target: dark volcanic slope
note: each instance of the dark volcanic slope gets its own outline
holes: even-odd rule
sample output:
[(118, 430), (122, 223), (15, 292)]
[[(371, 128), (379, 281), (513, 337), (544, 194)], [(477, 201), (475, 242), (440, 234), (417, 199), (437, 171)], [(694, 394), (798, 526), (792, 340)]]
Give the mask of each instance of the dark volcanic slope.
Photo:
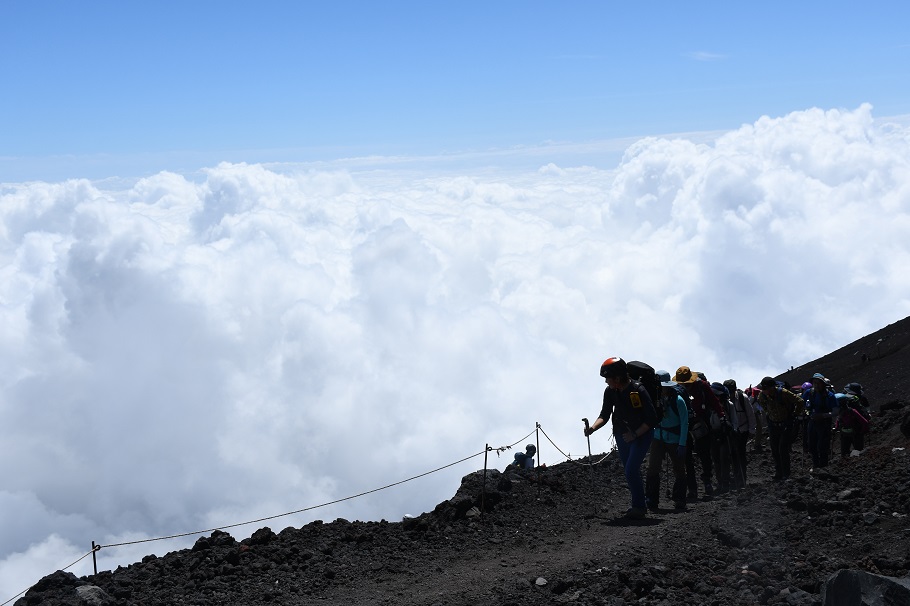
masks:
[(799, 368), (783, 373), (779, 378), (793, 385), (798, 385), (810, 379), (813, 373), (820, 372), (827, 376), (839, 390), (847, 383), (854, 381), (861, 383), (874, 409), (882, 405), (898, 400), (907, 400), (910, 392), (910, 316), (851, 343), (819, 359), (803, 364)]
[[(199, 539), (193, 549), (148, 557), (128, 567), (80, 579), (62, 571), (44, 578), (16, 604), (130, 604), (153, 605), (288, 604), (539, 605), (819, 604), (822, 585), (836, 570), (853, 569), (903, 577), (910, 573), (910, 410), (905, 388), (908, 320), (903, 320), (782, 377), (800, 384), (806, 372), (822, 371), (839, 386), (854, 379), (863, 383), (881, 411), (874, 417), (867, 448), (859, 457), (836, 458), (828, 468), (810, 474), (808, 459), (795, 448), (793, 480), (780, 484), (769, 481), (774, 469), (768, 453), (752, 455), (748, 488), (691, 504), (687, 513), (664, 510), (637, 524), (615, 518), (628, 504), (628, 491), (614, 456), (593, 467), (574, 460), (533, 472), (488, 473), (483, 498), (484, 472), (467, 475), (455, 496), (417, 518), (398, 522), (317, 522), (276, 532), (264, 527), (240, 542), (222, 531)], [(853, 352), (868, 352), (865, 364)], [(487, 513), (478, 516), (482, 501)]]

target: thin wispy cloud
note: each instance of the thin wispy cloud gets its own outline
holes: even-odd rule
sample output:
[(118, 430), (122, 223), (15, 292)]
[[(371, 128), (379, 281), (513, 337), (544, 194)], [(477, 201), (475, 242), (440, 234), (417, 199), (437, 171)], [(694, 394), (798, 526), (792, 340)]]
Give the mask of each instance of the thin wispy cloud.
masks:
[(727, 56), (723, 54), (715, 53), (704, 51), (693, 51), (686, 54), (688, 58), (698, 61), (707, 62), (717, 61), (725, 59)]

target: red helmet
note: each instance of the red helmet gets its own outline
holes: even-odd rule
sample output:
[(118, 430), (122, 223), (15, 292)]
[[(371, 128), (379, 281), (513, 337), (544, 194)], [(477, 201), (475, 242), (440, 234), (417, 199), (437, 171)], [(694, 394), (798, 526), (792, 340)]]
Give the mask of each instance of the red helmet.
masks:
[(616, 357), (612, 357), (605, 360), (602, 365), (600, 371), (600, 375), (605, 378), (614, 377), (622, 377), (628, 375), (626, 363), (622, 358)]

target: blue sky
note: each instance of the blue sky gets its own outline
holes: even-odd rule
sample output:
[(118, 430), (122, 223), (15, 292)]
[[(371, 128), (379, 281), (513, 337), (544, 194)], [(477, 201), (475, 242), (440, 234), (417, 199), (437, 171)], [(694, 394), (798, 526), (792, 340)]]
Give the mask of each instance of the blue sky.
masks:
[[(564, 453), (586, 453), (580, 420), (601, 410), (600, 362), (613, 354), (672, 371), (683, 365), (744, 386), (812, 360), (910, 314), (910, 38), (908, 5), (889, 3), (727, 3), (437, 2), (7, 2), (0, 3), (0, 509), (0, 601), (85, 554), (92, 541), (111, 544), (222, 526), (334, 501), (441, 467), (484, 448), (519, 441), (539, 422)], [(471, 460), (401, 487), (279, 522), (275, 529), (316, 519), (390, 519), (431, 510), (481, 464)], [(101, 570), (192, 545), (192, 535), (181, 541), (105, 549), (98, 554)], [(538, 458), (549, 465), (564, 457), (544, 444)], [(596, 452), (610, 449), (607, 431), (591, 437)], [(89, 574), (89, 558), (72, 571)]]
[(0, 97), (0, 165), (6, 181), (60, 176), (101, 176), (106, 165), (138, 174), (220, 161), (324, 160), (347, 156), (426, 154), (734, 128), (765, 115), (775, 116), (811, 107), (852, 109), (868, 101), (880, 117), (910, 113), (910, 8), (898, 3), (820, 3), (638, 2), (381, 2), (37, 2), (5, 2), (0, 9), (0, 78), (7, 93)]

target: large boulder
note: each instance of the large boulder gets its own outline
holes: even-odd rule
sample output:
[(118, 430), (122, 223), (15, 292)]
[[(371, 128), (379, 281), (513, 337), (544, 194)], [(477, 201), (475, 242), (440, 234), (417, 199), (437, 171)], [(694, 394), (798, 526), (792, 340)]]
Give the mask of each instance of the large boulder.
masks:
[(504, 497), (505, 493), (511, 490), (511, 481), (496, 469), (487, 469), (485, 475), (484, 470), (476, 471), (463, 477), (459, 488), (451, 499), (439, 504), (433, 512), (447, 520), (455, 520), (464, 518), (471, 509), (476, 508), (491, 511)]
[(879, 575), (857, 570), (840, 570), (827, 580), (821, 588), (822, 606), (895, 606), (901, 604), (910, 604), (910, 578), (901, 579)]
[(15, 602), (14, 606), (30, 606), (44, 604), (53, 604), (59, 606), (104, 606), (115, 603), (112, 597), (100, 588), (79, 579), (71, 573), (58, 570), (42, 579), (26, 592), (24, 596)]

